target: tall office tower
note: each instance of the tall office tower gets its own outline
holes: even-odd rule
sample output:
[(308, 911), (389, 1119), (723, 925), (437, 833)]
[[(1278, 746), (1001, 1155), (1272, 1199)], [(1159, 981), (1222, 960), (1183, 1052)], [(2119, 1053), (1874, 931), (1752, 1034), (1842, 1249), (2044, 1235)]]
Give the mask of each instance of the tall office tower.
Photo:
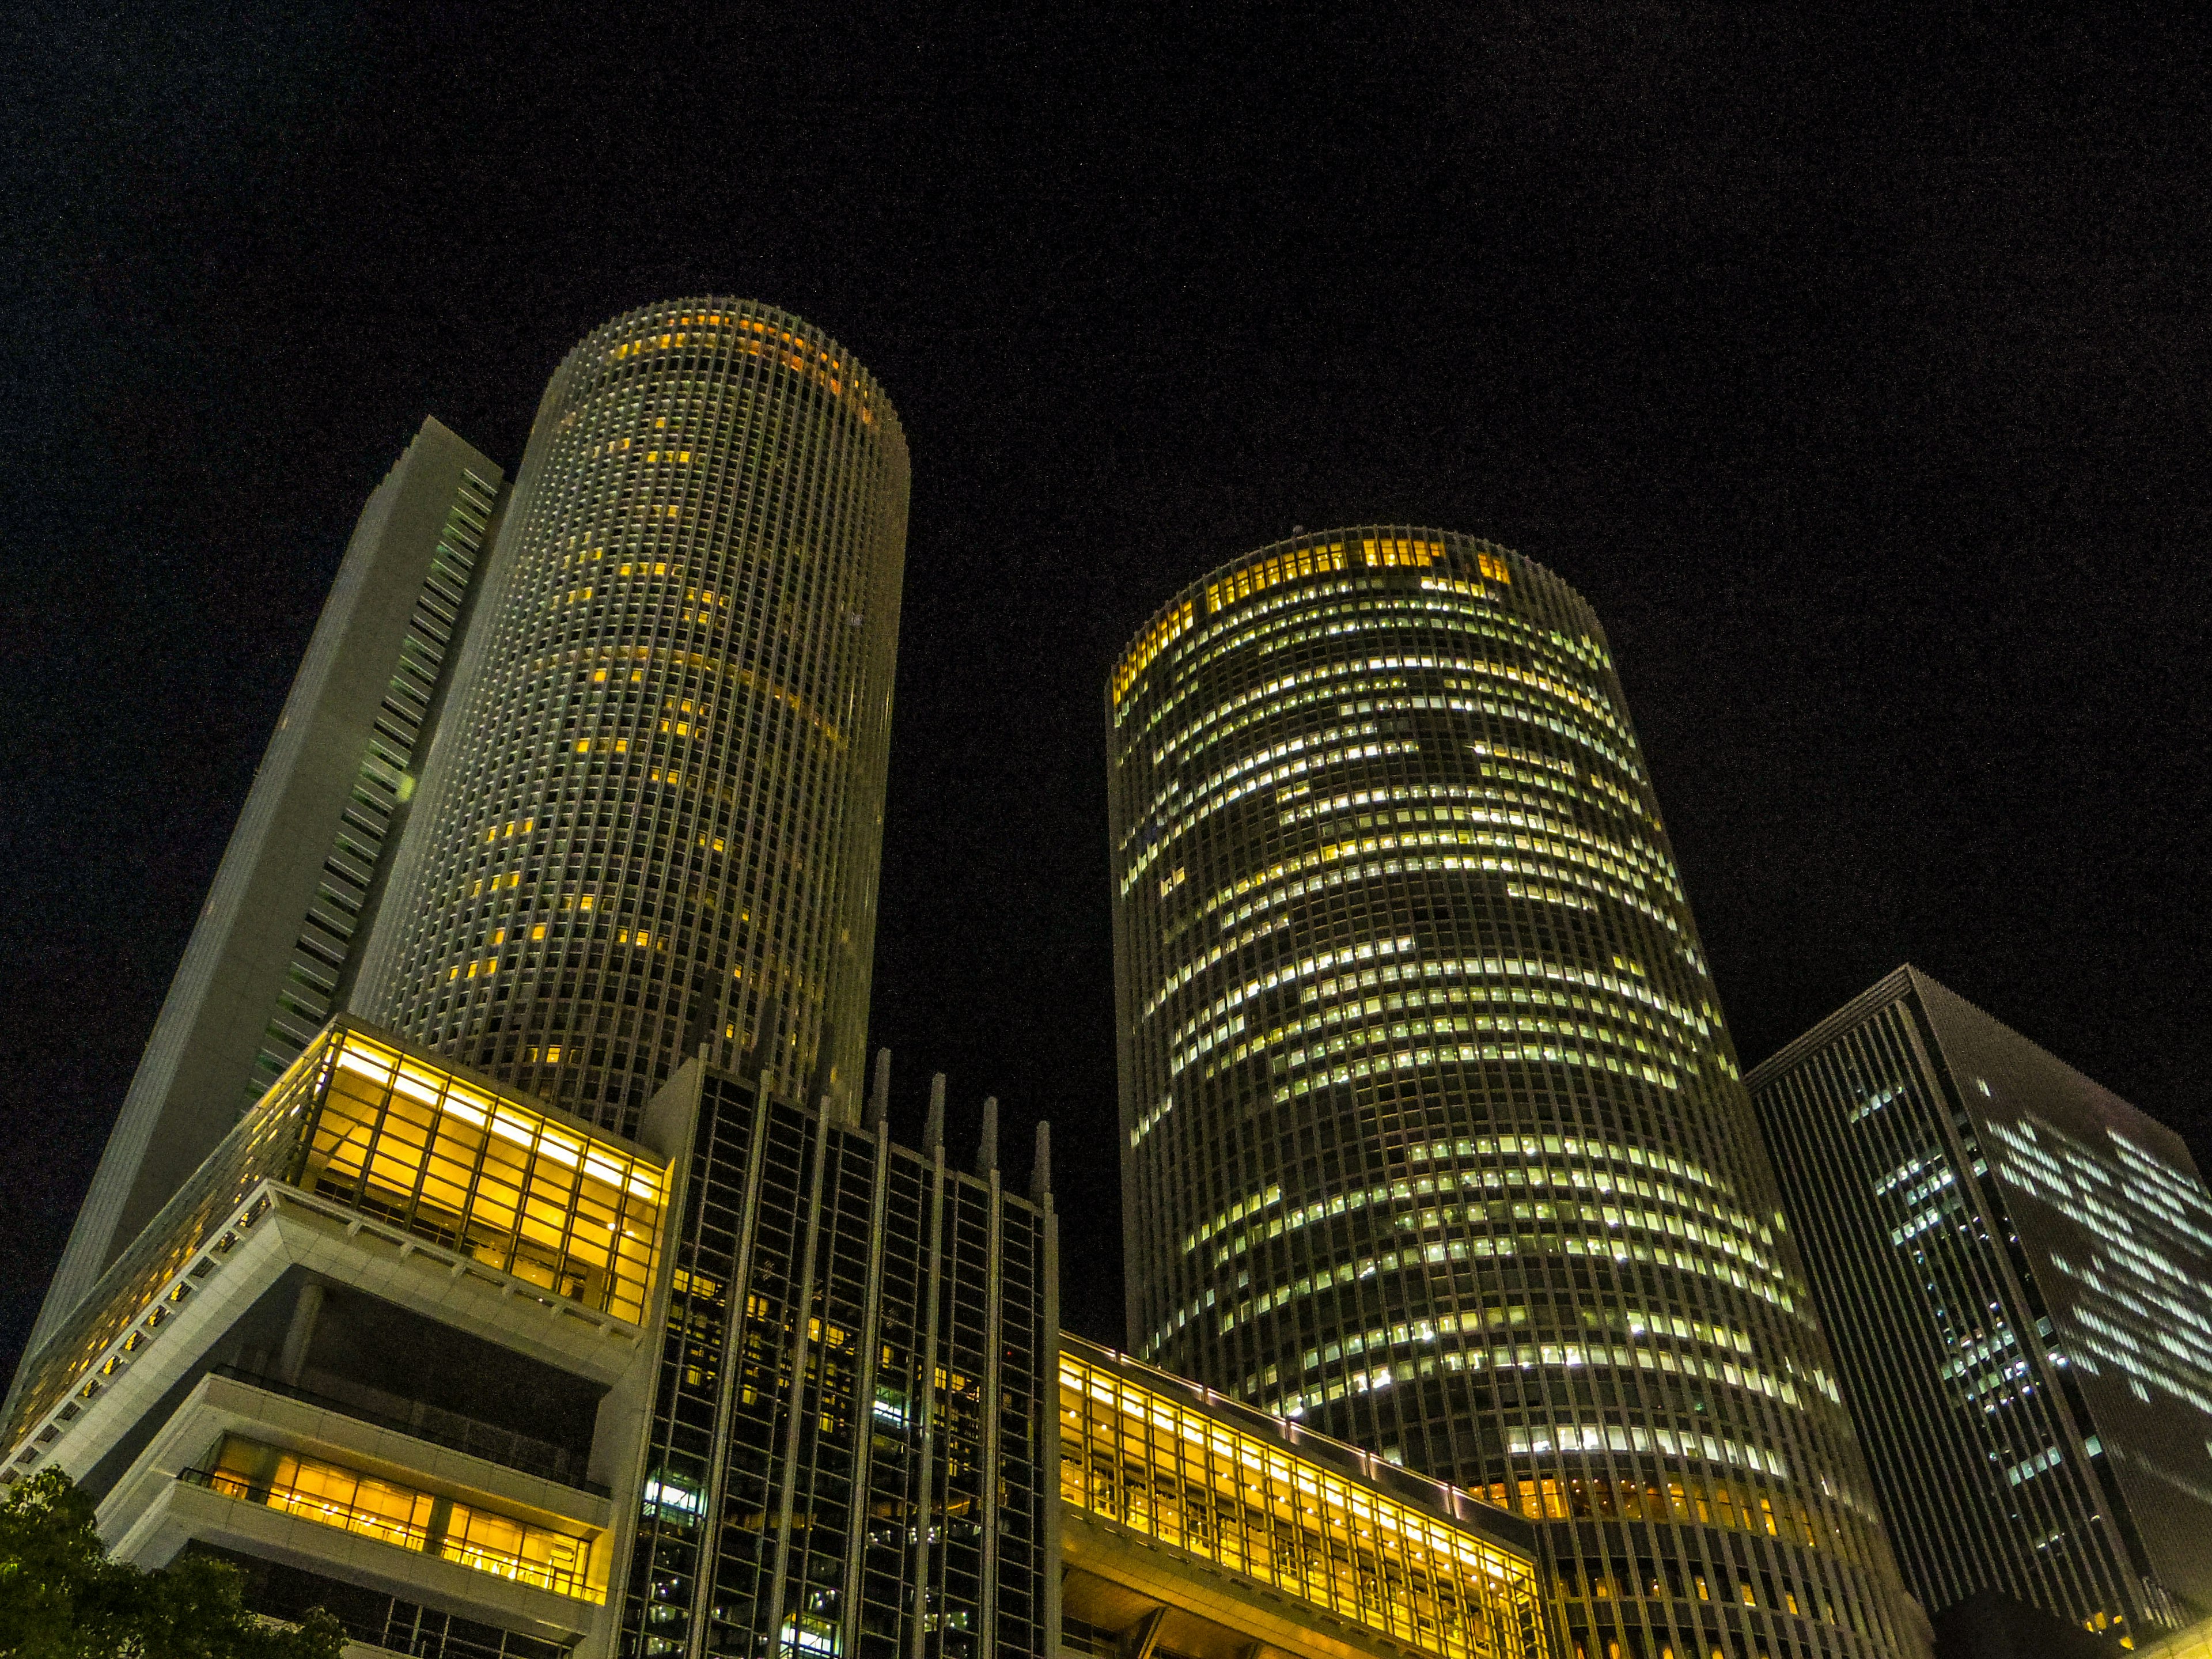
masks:
[(1750, 1081), (1908, 1584), (1936, 1612), (1982, 1590), (1998, 1590), (2102, 1632), (2117, 1627), (2137, 1641), (2212, 1609), (2212, 1200), (2180, 1138), (1917, 969), (1900, 968), (1754, 1071)]
[(605, 324), (568, 356), (544, 398), (410, 834), (354, 1006), (380, 1023), (608, 1127), (632, 1126), (649, 1092), (704, 1044), (717, 1062), (770, 1071), (804, 1094), (854, 1101), (868, 996), (908, 483), (908, 455), (895, 413), (868, 373), (833, 341), (795, 316), (749, 301), (697, 299), (652, 306)]
[(890, 1144), (880, 1084), (864, 1125), (691, 1060), (648, 1103), (636, 1142), (606, 1133), (356, 1021), (339, 1018), (201, 1166), (27, 1366), (0, 1449), (0, 1481), (62, 1468), (96, 1500), (100, 1532), (118, 1559), (155, 1568), (191, 1550), (245, 1567), (250, 1607), (283, 1618), (322, 1605), (361, 1643), (432, 1659), (745, 1656), (745, 1659), (1046, 1659), (1059, 1617), (1051, 1413), (1055, 1270), (1042, 1139), (1030, 1198), (1006, 1190), (988, 1128), (972, 1173), (947, 1163), (937, 1091), (923, 1154)]
[(1158, 611), (1115, 668), (1109, 688), (1109, 778), (1131, 1341), (1141, 1356), (1540, 1520), (1565, 1631), (1589, 1658), (1911, 1654), (1925, 1642), (1899, 1586), (1811, 1309), (1601, 629), (1584, 602), (1551, 572), (1512, 553), (1441, 531), (1376, 526), (1298, 536), (1215, 571)]
[(483, 550), (496, 532), (507, 495), (501, 470), (434, 420), (428, 419), (364, 509), (138, 1067), (30, 1340), (41, 1343), (246, 1109), (281, 1075), (349, 993), (419, 769), (445, 699), (458, 635), (471, 611)]

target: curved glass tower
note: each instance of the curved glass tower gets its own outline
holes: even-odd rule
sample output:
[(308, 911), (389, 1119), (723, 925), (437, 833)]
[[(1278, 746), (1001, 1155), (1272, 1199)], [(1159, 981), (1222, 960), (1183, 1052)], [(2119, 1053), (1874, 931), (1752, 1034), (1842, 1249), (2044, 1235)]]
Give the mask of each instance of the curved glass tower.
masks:
[(1303, 535), (1214, 571), (1157, 612), (1114, 669), (1108, 701), (1130, 1343), (1144, 1357), (1543, 1521), (1565, 1631), (1587, 1659), (1905, 1654), (1923, 1651), (1852, 1440), (1601, 629), (1581, 597), (1537, 563), (1440, 530), (1377, 526)]
[(543, 399), (434, 750), (355, 1003), (369, 1018), (608, 1127), (628, 1130), (651, 1090), (702, 1045), (718, 1065), (770, 1069), (792, 1091), (855, 1099), (867, 1005), (909, 477), (900, 423), (874, 379), (836, 342), (798, 317), (751, 301), (696, 299), (651, 306), (605, 324), (568, 354)]

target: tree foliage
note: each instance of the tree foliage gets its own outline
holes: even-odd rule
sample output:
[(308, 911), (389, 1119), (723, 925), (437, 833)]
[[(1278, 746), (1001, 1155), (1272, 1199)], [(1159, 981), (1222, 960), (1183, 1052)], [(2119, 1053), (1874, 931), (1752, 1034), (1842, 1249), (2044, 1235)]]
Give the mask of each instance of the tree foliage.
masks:
[(264, 1621), (242, 1606), (243, 1574), (228, 1563), (198, 1555), (182, 1555), (167, 1568), (149, 1572), (109, 1559), (94, 1528), (94, 1506), (63, 1471), (51, 1468), (15, 1486), (0, 1503), (0, 1659), (339, 1659), (345, 1638), (337, 1621), (318, 1608), (296, 1629)]

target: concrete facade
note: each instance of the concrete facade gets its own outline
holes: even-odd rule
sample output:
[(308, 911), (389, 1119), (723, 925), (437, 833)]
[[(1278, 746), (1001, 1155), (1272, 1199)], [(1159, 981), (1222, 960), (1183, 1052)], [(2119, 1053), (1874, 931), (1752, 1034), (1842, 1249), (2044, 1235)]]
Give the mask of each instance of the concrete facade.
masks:
[(434, 420), (428, 420), (365, 507), (132, 1082), (26, 1350), (33, 1352), (331, 1014), (344, 1005), (448, 678), (450, 641), (465, 623), (480, 553), (495, 532), (506, 489), (501, 469)]

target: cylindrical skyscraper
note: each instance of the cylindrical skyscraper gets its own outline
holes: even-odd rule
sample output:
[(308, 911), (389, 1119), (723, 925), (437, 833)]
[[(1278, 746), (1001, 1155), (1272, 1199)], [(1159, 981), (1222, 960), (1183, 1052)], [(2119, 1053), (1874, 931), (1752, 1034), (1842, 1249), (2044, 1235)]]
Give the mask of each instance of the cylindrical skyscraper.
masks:
[(1601, 629), (1581, 597), (1540, 565), (1438, 530), (1372, 526), (1300, 536), (1215, 571), (1158, 611), (1115, 668), (1108, 702), (1130, 1342), (1139, 1355), (1543, 1520), (1565, 1631), (1583, 1659), (1906, 1655), (1922, 1650), (1850, 1436)]
[(834, 341), (798, 317), (750, 301), (696, 299), (652, 306), (605, 324), (568, 356), (544, 398), (456, 678), (455, 704), (438, 738), (354, 1006), (370, 1018), (605, 1126), (627, 1131), (652, 1089), (703, 1044), (717, 1063), (769, 1068), (792, 1091), (854, 1099), (865, 1038), (909, 475), (896, 415), (872, 376)]

